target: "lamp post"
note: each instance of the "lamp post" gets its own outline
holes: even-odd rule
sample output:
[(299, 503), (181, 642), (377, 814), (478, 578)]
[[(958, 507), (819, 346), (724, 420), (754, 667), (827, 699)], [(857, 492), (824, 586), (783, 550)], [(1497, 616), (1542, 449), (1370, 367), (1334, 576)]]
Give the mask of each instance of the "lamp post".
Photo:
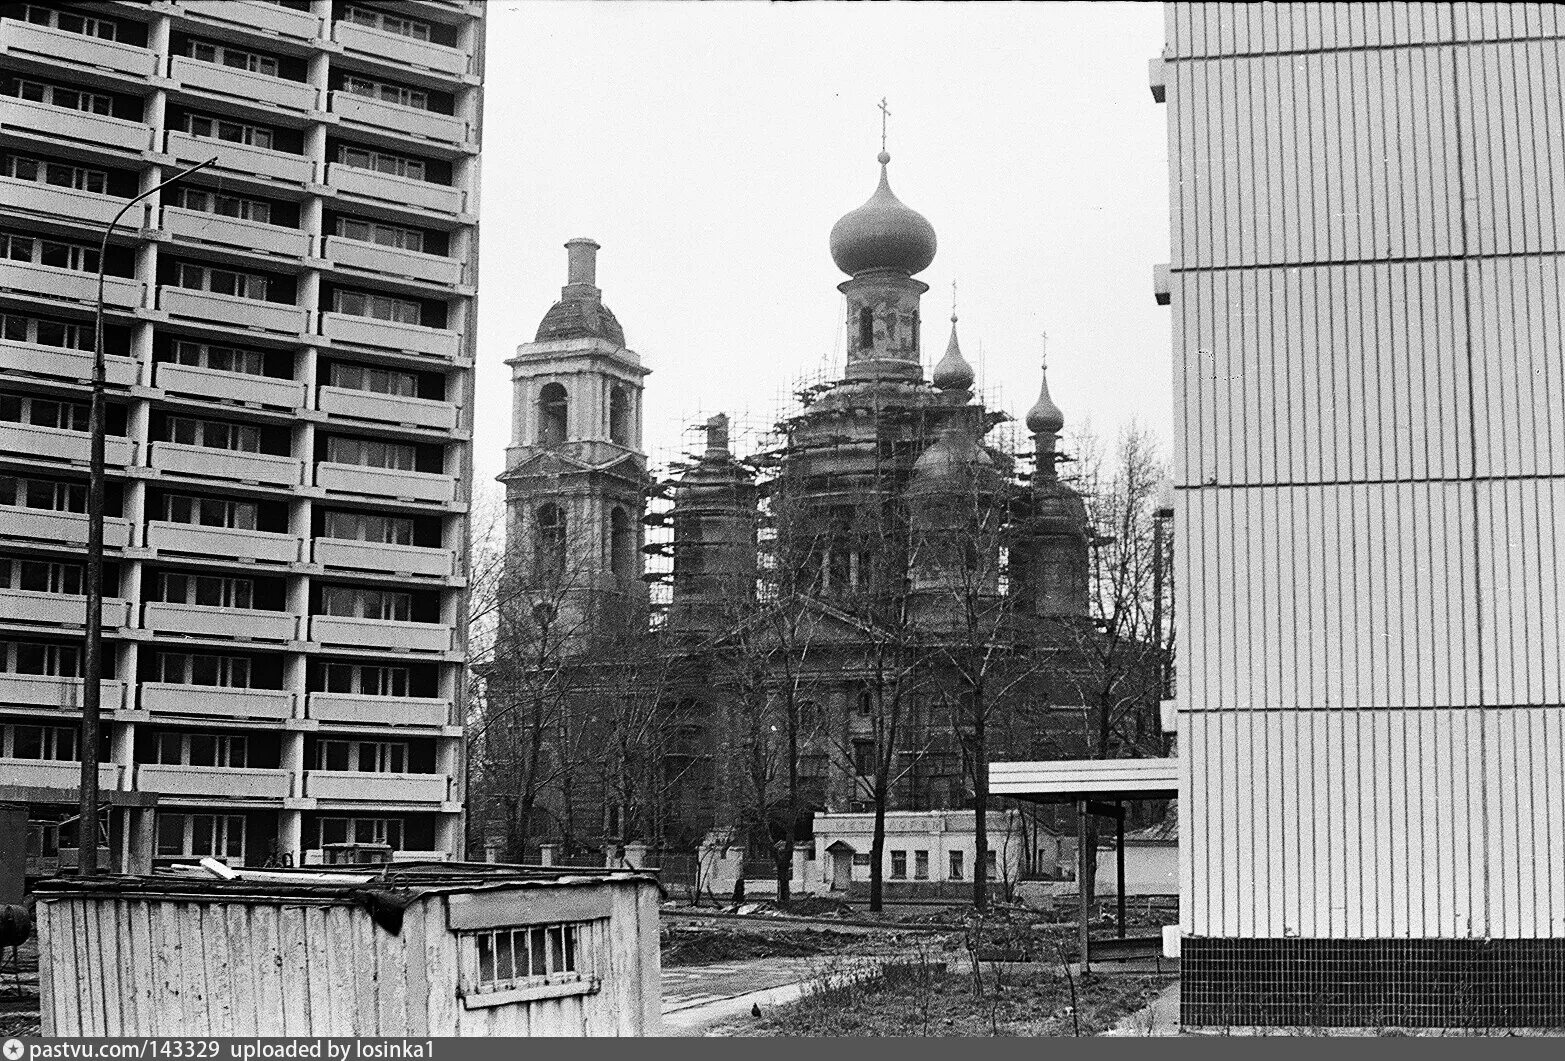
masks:
[(89, 415), (90, 451), (90, 474), (87, 507), (88, 521), (84, 671), (80, 744), (81, 759), (80, 802), (78, 821), (78, 874), (85, 876), (97, 873), (97, 826), (99, 803), (99, 752), (101, 705), (102, 639), (102, 596), (105, 456), (106, 441), (104, 399), (106, 368), (103, 333), (105, 262), (109, 239), (123, 216), (139, 201), (217, 161), (216, 156), (182, 171), (127, 201), (105, 229), (100, 244), (95, 322), (94, 368)]

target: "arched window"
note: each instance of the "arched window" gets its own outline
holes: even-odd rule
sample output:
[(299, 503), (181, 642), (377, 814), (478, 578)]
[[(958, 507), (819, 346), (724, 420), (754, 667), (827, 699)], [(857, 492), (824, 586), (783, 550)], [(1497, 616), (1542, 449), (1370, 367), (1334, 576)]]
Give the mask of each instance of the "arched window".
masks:
[(609, 557), (611, 574), (620, 577), (629, 577), (634, 571), (634, 536), (630, 520), (624, 509), (616, 507), (611, 510), (609, 520)]
[(560, 383), (552, 382), (540, 389), (537, 405), (538, 419), (538, 443), (547, 447), (560, 445), (566, 440), (568, 417), (568, 396), (565, 388)]
[(610, 390), (609, 399), (609, 434), (612, 443), (629, 447), (631, 434), (630, 425), (630, 403), (626, 388), (614, 385)]
[(539, 575), (547, 577), (559, 577), (565, 570), (567, 526), (565, 512), (558, 504), (549, 503), (540, 506), (536, 512), (535, 539), (535, 562)]
[(858, 326), (859, 330), (859, 347), (866, 350), (872, 348), (874, 343), (872, 310), (868, 307), (862, 307), (859, 312)]

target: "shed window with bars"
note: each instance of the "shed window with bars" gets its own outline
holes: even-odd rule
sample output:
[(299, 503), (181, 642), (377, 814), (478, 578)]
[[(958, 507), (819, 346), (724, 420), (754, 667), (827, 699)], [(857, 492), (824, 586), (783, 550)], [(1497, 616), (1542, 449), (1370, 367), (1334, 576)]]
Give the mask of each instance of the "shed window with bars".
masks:
[(527, 998), (590, 993), (598, 988), (587, 946), (590, 922), (572, 922), (489, 929), (462, 933), (464, 994), (468, 1006), (496, 1005)]

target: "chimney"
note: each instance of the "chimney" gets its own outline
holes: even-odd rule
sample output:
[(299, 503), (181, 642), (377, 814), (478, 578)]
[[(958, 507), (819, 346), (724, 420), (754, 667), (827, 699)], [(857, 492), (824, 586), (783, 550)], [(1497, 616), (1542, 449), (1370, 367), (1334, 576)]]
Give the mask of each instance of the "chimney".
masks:
[(592, 239), (583, 237), (570, 240), (564, 245), (568, 252), (568, 285), (583, 285), (589, 287), (595, 287), (595, 265), (596, 253), (600, 245)]

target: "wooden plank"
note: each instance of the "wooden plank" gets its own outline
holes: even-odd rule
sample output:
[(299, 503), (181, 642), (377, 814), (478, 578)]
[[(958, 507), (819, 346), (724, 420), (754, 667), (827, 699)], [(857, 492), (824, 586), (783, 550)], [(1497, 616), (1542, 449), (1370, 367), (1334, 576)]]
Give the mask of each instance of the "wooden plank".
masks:
[(564, 886), (556, 888), (520, 887), (450, 895), (447, 900), (449, 927), (454, 930), (463, 930), (584, 920), (607, 916), (613, 889), (627, 885), (607, 883), (585, 886)]
[[(422, 1037), (429, 1034), (429, 999), (430, 987), (426, 965), (426, 915), (431, 901), (426, 898), (413, 903), (405, 910), (402, 934), (403, 999), (406, 1015), (406, 1035), (410, 1037)], [(450, 990), (455, 991), (455, 985), (447, 985)]]
[(325, 1021), (317, 1022), (314, 1011), (317, 1006), (325, 1008), (326, 1000), (316, 993), (327, 984), (323, 950), (325, 941), (311, 934), (321, 930), (319, 911), (303, 907), (284, 905), (278, 910), (278, 947), (282, 962), (280, 968), (281, 1020), (284, 1036), (314, 1035), (316, 1027), (325, 1027)]
[(459, 981), (459, 972), (456, 936), (439, 927), (448, 923), (449, 912), (439, 908), (448, 902), (444, 897), (430, 899), (425, 908), (425, 966), (429, 980), (429, 1035), (440, 1036), (456, 1034), (459, 1026), (458, 1015), (460, 1008), (455, 987)]
[(56, 914), (57, 902), (44, 901), (36, 904), (34, 912), (36, 934), (40, 942), (39, 955), (40, 1031), (44, 1037), (55, 1037), (70, 1034), (68, 1022), (61, 1020), (61, 1016), (69, 1011), (70, 1003), (57, 978), (58, 973), (56, 952), (61, 951), (58, 920)]

